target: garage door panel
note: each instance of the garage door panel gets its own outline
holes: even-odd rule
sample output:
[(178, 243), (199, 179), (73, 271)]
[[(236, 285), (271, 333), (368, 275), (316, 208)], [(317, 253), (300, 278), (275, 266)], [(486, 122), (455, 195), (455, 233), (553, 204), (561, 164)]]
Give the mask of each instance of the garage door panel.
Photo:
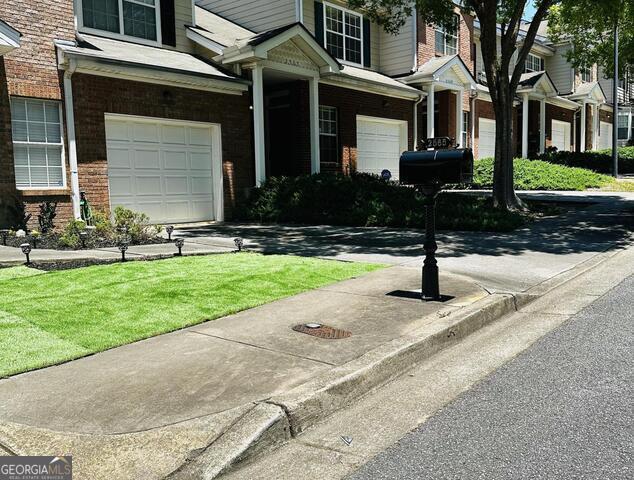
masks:
[(187, 132), (185, 126), (177, 125), (163, 125), (161, 128), (161, 137), (163, 143), (179, 145), (185, 145), (187, 142)]
[[(119, 205), (147, 214), (151, 221), (163, 223), (171, 222), (175, 223), (208, 220), (214, 220), (212, 161), (212, 125), (179, 123), (158, 119), (113, 118), (106, 116), (110, 194), (112, 207)], [(123, 141), (125, 135), (131, 138)]]
[(189, 192), (189, 187), (188, 176), (185, 175), (181, 176), (165, 176), (165, 193), (168, 195), (187, 195)]
[(187, 152), (182, 150), (177, 151), (173, 150), (162, 150), (164, 169), (182, 169), (187, 168)]
[(600, 122), (600, 130), (599, 145), (599, 149), (607, 149), (611, 148), (612, 144), (612, 124), (605, 122)]
[(495, 138), (496, 126), (494, 120), (484, 119), (480, 118), (479, 121), (478, 158), (495, 157)]
[(134, 150), (134, 168), (139, 169), (160, 169), (161, 165), (160, 160), (160, 153), (158, 149), (147, 150), (145, 149)]

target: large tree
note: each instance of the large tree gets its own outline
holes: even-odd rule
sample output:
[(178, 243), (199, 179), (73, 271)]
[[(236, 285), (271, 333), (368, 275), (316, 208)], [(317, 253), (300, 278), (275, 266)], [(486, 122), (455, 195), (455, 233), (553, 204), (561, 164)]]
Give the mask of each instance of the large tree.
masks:
[(619, 29), (619, 79), (623, 77), (634, 68), (634, 0), (574, 0), (556, 4), (550, 10), (548, 19), (549, 35), (554, 41), (569, 41), (573, 47), (567, 52), (568, 60), (576, 67), (584, 67), (596, 64), (600, 65), (608, 77), (613, 77), (614, 65), (614, 41), (613, 30), (616, 22)]
[(515, 193), (513, 182), (513, 144), (512, 139), (513, 103), (526, 59), (534, 42), (540, 23), (545, 17), (555, 0), (534, 0), (535, 14), (529, 27), (525, 30), (522, 21), (523, 14), (529, 0), (464, 0), (460, 2), (449, 0), (347, 0), (351, 7), (363, 9), (370, 18), (381, 25), (387, 32), (397, 34), (415, 8), (422, 19), (429, 24), (441, 25), (450, 30), (453, 26), (453, 19), (452, 15), (457, 3), (473, 12), (480, 23), (480, 40), (487, 83), (496, 117), (496, 140), (493, 194), (495, 205), (505, 209), (522, 209), (524, 205)]

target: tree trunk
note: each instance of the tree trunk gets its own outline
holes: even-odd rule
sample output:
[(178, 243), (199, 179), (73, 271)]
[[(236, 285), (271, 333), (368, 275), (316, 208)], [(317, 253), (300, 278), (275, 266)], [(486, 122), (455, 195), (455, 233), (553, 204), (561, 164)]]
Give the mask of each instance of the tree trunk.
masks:
[(497, 95), (498, 101), (494, 103), (496, 122), (495, 155), (495, 160), (493, 182), (493, 192), (494, 206), (507, 210), (525, 210), (526, 206), (516, 194), (514, 189), (513, 142), (513, 97), (510, 92), (510, 86), (503, 79), (497, 86)]

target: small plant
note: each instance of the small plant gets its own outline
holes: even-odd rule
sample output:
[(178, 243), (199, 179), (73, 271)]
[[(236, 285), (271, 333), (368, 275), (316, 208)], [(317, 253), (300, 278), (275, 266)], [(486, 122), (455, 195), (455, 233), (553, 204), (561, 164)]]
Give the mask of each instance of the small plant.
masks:
[(11, 216), (14, 220), (13, 221), (13, 226), (15, 230), (23, 230), (28, 233), (28, 223), (33, 215), (26, 212), (26, 204), (22, 200), (15, 196), (13, 207), (10, 207), (11, 212)]
[(115, 230), (111, 221), (109, 217), (106, 213), (100, 212), (94, 212), (92, 215), (92, 221), (95, 228), (95, 233), (97, 237), (110, 240), (115, 238)]
[(38, 240), (41, 236), (41, 234), (38, 230), (34, 230), (30, 233), (32, 240), (33, 244), (33, 248), (37, 248), (37, 244)]
[(72, 219), (66, 226), (59, 240), (60, 244), (73, 249), (78, 247), (80, 243), (80, 237), (79, 233), (85, 230), (86, 224), (84, 221)]
[(40, 227), (41, 233), (46, 234), (50, 232), (54, 229), (54, 220), (57, 214), (56, 212), (58, 203), (56, 202), (50, 202), (48, 201), (40, 204), (39, 209), (38, 222)]
[(118, 206), (114, 212), (114, 229), (117, 231), (125, 231), (130, 238), (132, 244), (137, 244), (146, 241), (156, 236), (161, 231), (161, 227), (149, 224), (149, 218), (146, 214), (133, 211), (124, 207)]

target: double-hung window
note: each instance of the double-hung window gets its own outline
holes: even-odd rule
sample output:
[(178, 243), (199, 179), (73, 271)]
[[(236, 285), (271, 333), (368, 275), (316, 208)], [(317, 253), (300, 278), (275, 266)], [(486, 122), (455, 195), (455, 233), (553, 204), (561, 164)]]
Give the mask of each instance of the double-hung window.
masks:
[(320, 152), (320, 162), (327, 163), (339, 163), (338, 146), (337, 108), (329, 106), (320, 106), (319, 111)]
[(358, 65), (363, 65), (363, 17), (357, 13), (329, 4), (324, 4), (325, 28), (325, 46), (329, 53), (338, 59), (347, 62)]
[(629, 114), (628, 113), (624, 114), (619, 114), (618, 119), (618, 138), (622, 140), (628, 140), (629, 120)]
[(580, 67), (579, 72), (582, 82), (591, 82), (592, 78), (591, 69), (586, 67)]
[(132, 37), (150, 42), (155, 42), (159, 41), (160, 7), (159, 0), (81, 0), (81, 22), (83, 28), (108, 32), (117, 35)]
[(461, 137), (461, 148), (467, 148), (468, 136), (469, 126), (470, 112), (466, 111), (463, 111), (462, 116), (463, 114), (463, 119)]
[(11, 98), (11, 116), (16, 186), (21, 189), (38, 188), (63, 188), (65, 184), (61, 114), (61, 106), (59, 102), (19, 98)]
[(527, 73), (543, 71), (544, 69), (544, 61), (541, 57), (529, 53), (526, 59), (524, 72)]
[(435, 50), (437, 54), (446, 55), (455, 55), (458, 51), (458, 39), (459, 17), (458, 15), (453, 15), (453, 26), (449, 29), (438, 26), (435, 27)]

